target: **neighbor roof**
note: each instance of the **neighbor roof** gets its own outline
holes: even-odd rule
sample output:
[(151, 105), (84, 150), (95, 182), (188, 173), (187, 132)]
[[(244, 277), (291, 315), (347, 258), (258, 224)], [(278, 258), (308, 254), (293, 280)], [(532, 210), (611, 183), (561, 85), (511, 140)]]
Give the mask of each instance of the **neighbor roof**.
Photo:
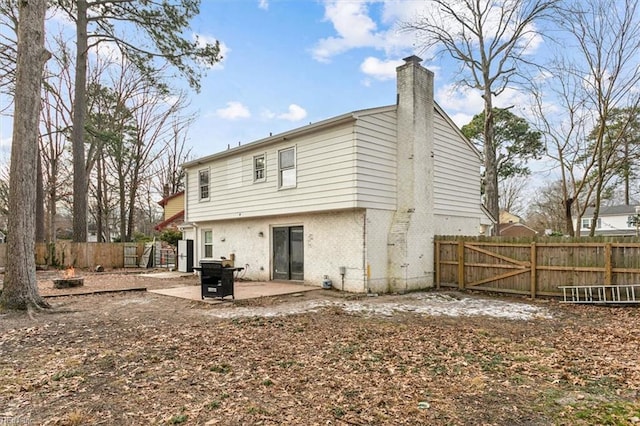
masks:
[[(600, 216), (607, 215), (619, 215), (636, 214), (636, 205), (614, 205), (612, 206), (604, 206), (600, 207), (599, 214)], [(583, 217), (587, 217), (592, 215), (595, 209), (594, 207), (588, 207), (585, 211)]]

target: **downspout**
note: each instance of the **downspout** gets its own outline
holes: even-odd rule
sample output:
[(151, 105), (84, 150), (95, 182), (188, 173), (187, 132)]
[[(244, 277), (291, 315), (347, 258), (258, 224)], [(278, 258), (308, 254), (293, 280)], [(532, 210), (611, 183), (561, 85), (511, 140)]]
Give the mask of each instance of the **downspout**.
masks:
[(370, 294), (369, 275), (370, 275), (369, 268), (367, 262), (367, 225), (366, 227), (367, 219), (367, 211), (365, 208), (363, 215), (363, 249), (362, 256), (363, 278), (364, 286), (366, 294)]
[(198, 241), (199, 239), (198, 224), (194, 222), (192, 222), (192, 224), (194, 228), (194, 252), (197, 253), (197, 260), (195, 255), (193, 260), (195, 264), (196, 265), (191, 265), (194, 267), (199, 266), (199, 259), (201, 258), (200, 253), (200, 246)]

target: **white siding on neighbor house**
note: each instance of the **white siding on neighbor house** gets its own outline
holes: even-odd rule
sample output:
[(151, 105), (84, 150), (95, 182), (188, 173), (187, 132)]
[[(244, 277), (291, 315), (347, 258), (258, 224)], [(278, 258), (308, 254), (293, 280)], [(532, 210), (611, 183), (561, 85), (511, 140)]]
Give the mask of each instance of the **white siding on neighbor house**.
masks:
[(482, 214), (480, 207), (481, 203), (480, 184), (480, 160), (464, 139), (436, 109), (434, 116), (434, 213), (438, 215), (461, 216), (465, 217), (480, 218)]
[(397, 178), (396, 171), (397, 164), (396, 157), (396, 112), (393, 110), (360, 116), (356, 126), (357, 143), (356, 152), (356, 183), (358, 190), (358, 207), (374, 208), (386, 210), (396, 210), (396, 182)]
[[(632, 221), (632, 217), (635, 216), (635, 212), (628, 212), (630, 213), (615, 214), (611, 215), (607, 214), (601, 214), (598, 218), (595, 235), (634, 235), (637, 230), (636, 226)], [(593, 219), (593, 215), (584, 215), (578, 223), (578, 219), (573, 219), (574, 229), (578, 229), (579, 228), (581, 236), (589, 235), (591, 222)], [(585, 227), (582, 225), (590, 225)]]

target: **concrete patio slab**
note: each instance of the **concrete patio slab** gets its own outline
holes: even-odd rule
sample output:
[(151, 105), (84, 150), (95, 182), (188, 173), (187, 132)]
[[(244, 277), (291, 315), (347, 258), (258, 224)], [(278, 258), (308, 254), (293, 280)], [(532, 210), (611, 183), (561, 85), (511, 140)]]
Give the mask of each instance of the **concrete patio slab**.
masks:
[(155, 272), (139, 274), (140, 276), (145, 277), (151, 278), (168, 279), (181, 278), (185, 277), (189, 277), (194, 274), (186, 272), (170, 271), (166, 271), (164, 272)]
[[(235, 300), (242, 300), (271, 296), (299, 293), (318, 290), (318, 287), (292, 283), (240, 281), (234, 283), (234, 292)], [(201, 288), (199, 284), (195, 286), (189, 286), (161, 289), (147, 290), (150, 292), (163, 295), (192, 300), (196, 300), (214, 304), (228, 302), (234, 300), (229, 295), (223, 299), (215, 298), (201, 298)]]

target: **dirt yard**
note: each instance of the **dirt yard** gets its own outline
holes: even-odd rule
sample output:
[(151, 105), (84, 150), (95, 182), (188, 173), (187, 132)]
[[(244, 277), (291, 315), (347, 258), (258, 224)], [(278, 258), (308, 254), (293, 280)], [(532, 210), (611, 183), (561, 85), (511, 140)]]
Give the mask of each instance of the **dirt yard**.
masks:
[[(48, 298), (54, 309), (49, 313), (0, 312), (0, 424), (67, 425), (471, 425), (640, 425), (640, 309), (632, 307), (574, 306), (551, 301), (483, 297), (449, 292), (432, 292), (376, 297), (346, 297), (335, 291), (319, 290), (302, 294), (212, 305), (139, 291)], [(84, 291), (198, 284), (195, 276), (161, 280), (130, 274), (87, 274)], [(41, 294), (54, 294), (49, 273), (39, 273)]]

